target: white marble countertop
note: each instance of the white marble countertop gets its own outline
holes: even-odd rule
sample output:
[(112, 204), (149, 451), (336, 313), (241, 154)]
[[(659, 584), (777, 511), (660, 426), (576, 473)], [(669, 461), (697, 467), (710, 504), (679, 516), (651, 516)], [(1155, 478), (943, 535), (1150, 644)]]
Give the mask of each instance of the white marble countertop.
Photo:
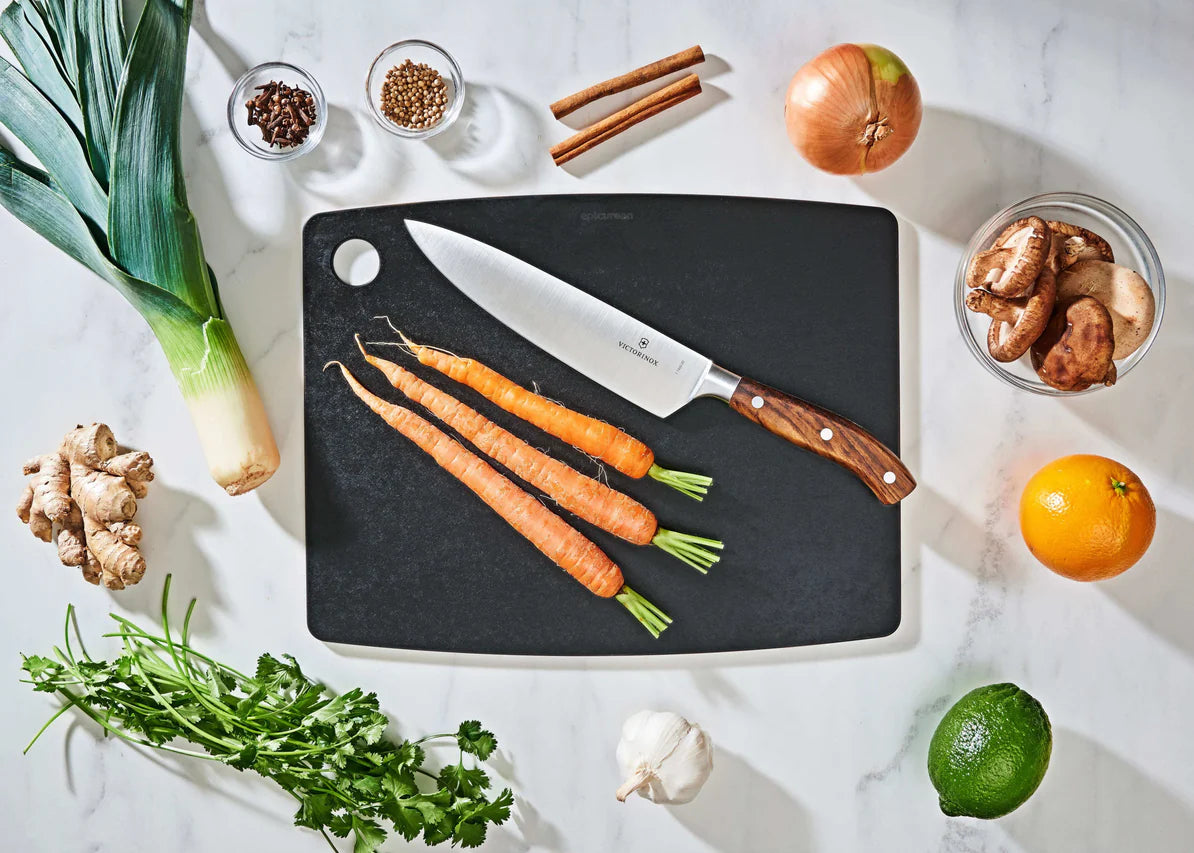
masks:
[[(0, 218), (5, 294), (0, 329), (9, 361), (0, 384), (4, 495), (18, 496), (21, 463), (80, 420), (105, 419), (123, 442), (153, 451), (159, 475), (142, 507), (150, 574), (140, 586), (115, 595), (86, 585), (10, 517), (0, 528), (10, 580), (0, 604), (0, 644), (5, 656), (2, 802), (9, 851), (326, 850), (318, 835), (291, 827), (292, 801), (255, 777), (98, 740), (94, 726), (61, 719), (26, 758), (19, 751), (55, 707), (17, 682), (18, 652), (43, 652), (58, 640), (64, 605), (75, 601), (85, 635), (98, 635), (110, 609), (152, 620), (165, 572), (175, 572), (177, 601), (199, 595), (198, 638), (222, 658), (248, 663), (260, 650), (289, 651), (332, 686), (373, 688), (403, 734), (417, 735), (475, 716), (494, 729), (503, 744), (496, 765), (520, 797), (514, 819), (488, 842), (488, 851), (720, 851), (1187, 851), (1194, 835), (1194, 628), (1190, 554), (1194, 551), (1194, 378), (1194, 244), (1189, 234), (1194, 126), (1186, 71), (1194, 51), (1194, 7), (1176, 0), (1145, 2), (886, 3), (556, 2), (371, 3), (364, 0), (210, 0), (198, 10), (190, 55), (184, 145), (190, 192), (226, 307), (261, 387), (284, 457), (281, 471), (253, 496), (230, 500), (208, 478), (187, 413), (150, 332), (114, 292), (3, 213)], [(904, 506), (904, 622), (894, 637), (858, 644), (678, 660), (506, 660), (328, 647), (307, 634), (304, 611), (299, 227), (311, 213), (338, 207), (479, 195), (584, 191), (680, 192), (778, 196), (886, 205), (903, 218), (904, 451), (921, 485)], [(1115, 390), (1066, 402), (1027, 396), (996, 383), (964, 350), (949, 297), (961, 242), (996, 208), (1046, 189), (1089, 191), (1123, 207), (1152, 235), (1168, 274), (1169, 306), (1154, 352)], [(887, 173), (857, 181), (817, 173), (793, 152), (782, 129), (782, 95), (795, 68), (826, 46), (844, 40), (875, 41), (898, 51), (918, 77), (926, 102), (926, 120), (914, 149)], [(1019, 539), (1014, 507), (1022, 482), (1041, 462), (1069, 452), (1106, 453), (1132, 466), (1150, 488), (1160, 511), (1157, 538), (1147, 558), (1126, 576), (1098, 585), (1075, 585), (1037, 566)], [(1037, 796), (1008, 818), (988, 823), (942, 817), (924, 767), (928, 738), (945, 707), (972, 686), (1014, 680), (1042, 700), (1056, 729), (1053, 764)], [(398, 143), (370, 124), (361, 101), (364, 72), (380, 47), (412, 35), (445, 44), (463, 65), (480, 122), (457, 146)], [(699, 41), (712, 57), (701, 71), (707, 93), (561, 170), (544, 151), (569, 132), (544, 107), (562, 94)], [(223, 115), (232, 80), (249, 65), (275, 58), (302, 64), (318, 76), (332, 105), (328, 135), (317, 153), (286, 167), (254, 161), (234, 145)], [(615, 800), (614, 747), (623, 718), (642, 707), (672, 708), (704, 724), (717, 744), (715, 775), (695, 805), (670, 809)]]

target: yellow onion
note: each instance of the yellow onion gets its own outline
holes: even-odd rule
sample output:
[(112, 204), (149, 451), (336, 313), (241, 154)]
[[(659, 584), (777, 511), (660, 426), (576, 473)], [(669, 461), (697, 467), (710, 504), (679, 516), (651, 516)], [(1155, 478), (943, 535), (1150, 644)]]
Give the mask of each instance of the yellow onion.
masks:
[(829, 173), (851, 175), (877, 171), (889, 166), (909, 148), (918, 133), (923, 113), (919, 86), (905, 64), (893, 52), (875, 45), (842, 43), (823, 52), (801, 68), (792, 79), (785, 102), (785, 117), (788, 135), (796, 148), (809, 163)]

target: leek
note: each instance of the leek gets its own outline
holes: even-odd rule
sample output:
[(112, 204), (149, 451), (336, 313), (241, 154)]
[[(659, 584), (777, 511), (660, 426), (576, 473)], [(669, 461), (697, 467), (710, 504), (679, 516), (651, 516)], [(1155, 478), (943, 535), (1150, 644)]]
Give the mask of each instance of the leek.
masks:
[(220, 303), (216, 280), (205, 259), (197, 225), (188, 206), (181, 164), (179, 135), (187, 45), (193, 0), (147, 0), (131, 41), (126, 41), (120, 0), (15, 0), (0, 15), (0, 32), (22, 68), (0, 59), (0, 120), (35, 156), (44, 168), (25, 162), (0, 145), (0, 203), (21, 221), (116, 288), (141, 314), (156, 336), (187, 403), (213, 478), (231, 494), (245, 493), (266, 481), (280, 464), (277, 448), (256, 386)]

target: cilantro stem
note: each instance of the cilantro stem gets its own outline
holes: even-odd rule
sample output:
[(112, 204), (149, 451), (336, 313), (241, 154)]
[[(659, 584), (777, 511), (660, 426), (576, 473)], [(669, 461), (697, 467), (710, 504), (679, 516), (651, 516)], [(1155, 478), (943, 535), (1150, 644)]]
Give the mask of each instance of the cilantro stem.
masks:
[[(166, 744), (158, 744), (148, 740), (135, 737), (111, 725), (107, 720), (102, 718), (87, 704), (71, 692), (63, 689), (58, 691), (69, 703), (62, 708), (74, 706), (108, 732), (129, 742), (178, 754), (207, 760), (218, 761), (218, 758), (203, 753), (172, 747)], [(35, 737), (25, 749), (26, 753), (39, 738)]]
[[(110, 614), (114, 620), (134, 630), (130, 631), (108, 632), (100, 635), (105, 638), (117, 638), (132, 637), (151, 642), (159, 646), (164, 646), (166, 642), (164, 638), (149, 634), (138, 626), (115, 614)], [(250, 683), (253, 679), (227, 665), (213, 659), (188, 646), (181, 646), (190, 655), (216, 668), (233, 676), (243, 682)]]
[(428, 735), (412, 742), (417, 746), (432, 740), (447, 739), (455, 739), (456, 735), (455, 733), (439, 733), (441, 734)]
[[(63, 632), (66, 651), (66, 655), (72, 665), (76, 664), (70, 642), (70, 631), (74, 609), (73, 604), (68, 604)], [(54, 649), (57, 653), (57, 648)]]
[(37, 732), (23, 750), (21, 754), (27, 754), (29, 750), (46, 730), (64, 713), (71, 708), (71, 704), (67, 703), (62, 705), (43, 725)]
[(131, 664), (141, 677), (145, 685), (163, 707), (169, 715), (175, 719), (179, 725), (193, 732), (201, 738), (213, 741), (228, 750), (234, 751), (237, 745), (235, 741), (214, 736), (204, 731), (180, 714), (176, 709), (157, 689), (146, 675), (137, 656), (133, 656), (130, 660)]

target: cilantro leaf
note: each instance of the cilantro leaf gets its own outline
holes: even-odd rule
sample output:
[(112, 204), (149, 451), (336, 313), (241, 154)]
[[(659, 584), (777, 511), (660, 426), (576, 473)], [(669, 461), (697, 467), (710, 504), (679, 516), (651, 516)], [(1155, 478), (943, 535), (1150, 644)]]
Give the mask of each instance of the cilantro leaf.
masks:
[(335, 815), (325, 824), (328, 830), (338, 837), (345, 838), (353, 829), (353, 821), (352, 817), (346, 814), (340, 813)]
[(502, 790), (494, 800), (482, 803), (473, 810), (470, 817), (479, 819), (499, 825), (509, 819), (514, 799), (512, 791), (508, 788)]
[(396, 830), (405, 840), (410, 841), (416, 838), (423, 829), (424, 823), (422, 815), (418, 809), (403, 805), (394, 803), (385, 805), (383, 812), (384, 816), (393, 823)]
[(294, 821), (295, 825), (316, 829), (326, 826), (331, 820), (333, 809), (331, 798), (324, 794), (313, 794), (304, 798), (299, 809), (295, 814)]
[(55, 674), (63, 668), (55, 661), (45, 657), (33, 655), (25, 657), (22, 664), (22, 670), (28, 672), (32, 678), (37, 679), (46, 678)]
[(456, 739), (459, 747), (463, 752), (473, 754), (483, 761), (488, 759), (497, 746), (497, 740), (492, 733), (484, 729), (479, 721), (466, 721), (461, 723), (456, 735)]
[(486, 773), (480, 768), (466, 768), (462, 764), (445, 766), (440, 772), (439, 780), (442, 787), (453, 793), (466, 798), (475, 798), (481, 796), (489, 786), (489, 779)]
[(381, 778), (381, 787), (389, 797), (397, 799), (419, 793), (412, 771), (405, 767), (388, 767)]
[(353, 789), (369, 798), (373, 798), (380, 793), (382, 785), (381, 778), (377, 776), (367, 775), (355, 777), (350, 783)]
[(360, 818), (354, 815), (351, 822), (355, 837), (353, 853), (373, 853), (386, 840), (386, 833), (376, 821)]

